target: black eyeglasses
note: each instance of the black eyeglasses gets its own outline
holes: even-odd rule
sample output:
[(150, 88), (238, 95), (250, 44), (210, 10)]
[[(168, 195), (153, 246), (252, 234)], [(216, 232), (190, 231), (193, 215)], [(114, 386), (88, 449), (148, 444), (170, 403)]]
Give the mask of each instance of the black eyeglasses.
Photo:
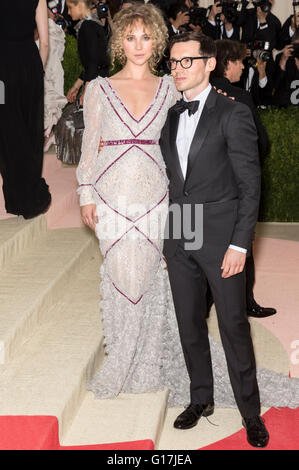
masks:
[(171, 59), (167, 61), (167, 65), (170, 70), (175, 70), (177, 66), (178, 63), (180, 63), (181, 67), (185, 69), (187, 69), (191, 67), (193, 62), (193, 60), (202, 59), (208, 59), (212, 57), (210, 56), (200, 56), (196, 57), (185, 57), (180, 60), (172, 59)]

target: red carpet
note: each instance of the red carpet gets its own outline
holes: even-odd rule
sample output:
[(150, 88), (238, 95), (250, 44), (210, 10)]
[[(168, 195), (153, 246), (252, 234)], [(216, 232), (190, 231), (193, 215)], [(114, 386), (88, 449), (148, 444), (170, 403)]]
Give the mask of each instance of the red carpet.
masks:
[[(58, 434), (58, 421), (56, 417), (50, 416), (0, 416), (0, 450), (154, 450), (154, 443), (150, 440), (145, 440), (107, 444), (103, 444), (83, 446), (60, 446)], [(299, 450), (299, 407), (295, 410), (291, 410), (287, 408), (277, 409), (272, 408), (263, 415), (268, 430), (270, 434), (270, 439), (269, 444), (265, 450)], [(222, 440), (200, 449), (201, 450), (256, 450), (247, 444), (246, 433), (243, 429), (236, 433)]]
[(58, 434), (58, 421), (56, 417), (50, 416), (0, 416), (0, 450), (154, 450), (154, 443), (150, 440), (142, 440), (138, 441), (109, 444), (104, 444), (85, 446), (60, 446)]
[[(263, 415), (267, 429), (268, 429), (270, 436), (269, 445), (263, 450), (299, 450), (299, 408), (292, 410), (287, 408), (276, 409), (272, 408)], [(222, 440), (201, 449), (199, 450), (256, 450), (247, 443), (245, 428), (236, 433)]]

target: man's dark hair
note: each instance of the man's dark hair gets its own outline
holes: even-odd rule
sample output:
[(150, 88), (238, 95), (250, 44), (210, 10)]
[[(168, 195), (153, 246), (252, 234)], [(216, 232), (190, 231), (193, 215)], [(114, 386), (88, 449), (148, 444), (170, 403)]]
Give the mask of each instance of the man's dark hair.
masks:
[(201, 33), (193, 31), (189, 31), (191, 32), (187, 32), (173, 36), (170, 41), (169, 46), (170, 53), (174, 44), (184, 42), (195, 41), (199, 43), (199, 53), (204, 56), (212, 57), (216, 57), (217, 53), (216, 46), (214, 40), (207, 36)]
[(212, 77), (224, 77), (229, 61), (234, 62), (238, 60), (244, 60), (246, 56), (246, 45), (237, 41), (227, 40), (216, 40), (215, 42), (217, 50), (216, 62), (216, 67), (212, 74)]

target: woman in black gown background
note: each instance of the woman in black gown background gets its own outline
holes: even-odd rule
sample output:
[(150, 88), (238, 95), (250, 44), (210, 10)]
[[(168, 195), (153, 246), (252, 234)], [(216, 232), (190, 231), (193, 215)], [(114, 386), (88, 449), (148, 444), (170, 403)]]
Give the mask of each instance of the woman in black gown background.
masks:
[[(45, 180), (41, 177), (43, 161), (44, 125), (44, 92), (43, 71), (47, 61), (48, 53), (48, 20), (46, 0), (1, 0), (0, 31), (0, 80), (4, 83), (5, 95), (5, 101), (0, 106), (0, 170), (3, 180), (3, 189), (6, 211), (13, 214), (21, 215), (25, 218), (31, 218), (45, 212), (50, 205), (51, 197)], [(36, 45), (34, 39), (34, 33), (36, 26), (38, 31), (40, 40), (40, 51)]]

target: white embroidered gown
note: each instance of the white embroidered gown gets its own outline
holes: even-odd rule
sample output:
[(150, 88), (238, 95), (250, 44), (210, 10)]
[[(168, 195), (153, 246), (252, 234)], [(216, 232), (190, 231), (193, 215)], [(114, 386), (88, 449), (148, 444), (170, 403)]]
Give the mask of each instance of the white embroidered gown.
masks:
[[(164, 227), (168, 211), (168, 182), (163, 159), (158, 143), (168, 110), (179, 98), (171, 76), (165, 76), (160, 79), (153, 102), (141, 117), (133, 116), (122, 101), (108, 78), (98, 78), (90, 82), (85, 95), (84, 110), (85, 129), (83, 139), (81, 160), (77, 172), (81, 205), (96, 203), (99, 221), (95, 230), (103, 257), (101, 272), (101, 313), (104, 331), (106, 357), (99, 371), (89, 380), (87, 387), (98, 398), (114, 398), (120, 393), (135, 393), (154, 392), (168, 387), (170, 391), (169, 402), (171, 406), (183, 406), (189, 403), (189, 380), (181, 347), (166, 267), (162, 253)], [(262, 403), (266, 406), (299, 406), (298, 381), (263, 369), (258, 372)], [(214, 397), (216, 405), (231, 407), (235, 405), (222, 346), (210, 337), (215, 387)], [(101, 136), (104, 141), (104, 147), (98, 155), (98, 148)]]

